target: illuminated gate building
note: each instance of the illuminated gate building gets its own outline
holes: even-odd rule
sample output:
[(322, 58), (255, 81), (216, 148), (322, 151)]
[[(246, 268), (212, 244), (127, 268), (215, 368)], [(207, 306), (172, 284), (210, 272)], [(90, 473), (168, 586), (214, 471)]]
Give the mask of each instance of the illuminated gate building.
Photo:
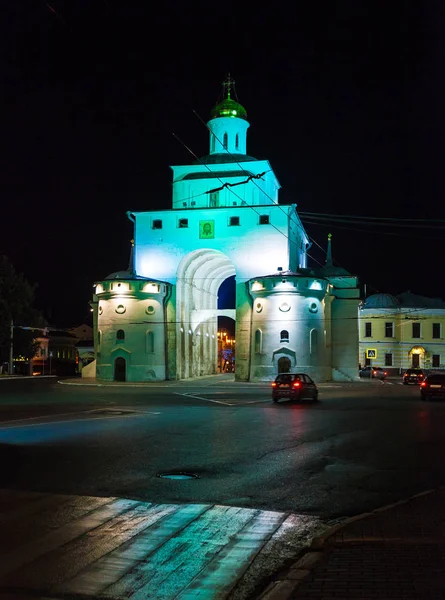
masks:
[[(305, 371), (318, 381), (351, 379), (357, 377), (358, 319), (359, 292), (357, 278), (332, 263), (329, 244), (326, 264), (320, 268), (308, 267), (307, 256), (310, 241), (296, 210), (296, 204), (280, 205), (278, 201), (279, 183), (269, 162), (248, 156), (246, 142), (249, 125), (245, 108), (235, 99), (231, 79), (224, 84), (223, 100), (213, 108), (209, 122), (209, 154), (191, 164), (172, 167), (173, 175), (172, 209), (126, 213), (134, 225), (134, 244), (129, 271), (114, 273), (96, 284), (93, 302), (96, 360), (84, 374), (102, 380), (146, 381), (189, 378), (213, 374), (217, 371), (217, 316), (233, 317), (236, 329), (235, 379), (245, 381), (271, 380), (281, 371)], [(218, 291), (222, 283), (234, 275), (236, 279), (236, 305), (229, 310), (217, 309)]]

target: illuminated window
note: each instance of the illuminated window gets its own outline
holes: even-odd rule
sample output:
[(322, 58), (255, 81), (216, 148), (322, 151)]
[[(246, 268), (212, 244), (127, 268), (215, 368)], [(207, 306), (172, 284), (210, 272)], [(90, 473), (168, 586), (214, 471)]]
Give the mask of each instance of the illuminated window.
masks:
[(385, 366), (392, 366), (393, 364), (393, 357), (392, 353), (385, 353)]
[(372, 323), (370, 322), (366, 322), (365, 325), (365, 337), (372, 337)]
[(226, 133), (224, 133), (223, 140), (223, 145), (226, 150), (228, 146), (228, 134)]
[(258, 328), (255, 332), (254, 347), (255, 345), (255, 353), (261, 353), (262, 349), (262, 331)]
[(394, 337), (394, 326), (392, 322), (385, 322), (385, 337), (390, 338)]
[(125, 334), (124, 330), (121, 329), (117, 331), (116, 336), (117, 341), (124, 341), (125, 339)]
[(435, 339), (440, 339), (441, 337), (441, 324), (439, 323), (433, 323), (432, 326), (432, 337)]
[(212, 192), (210, 195), (210, 202), (209, 206), (212, 207), (218, 207), (219, 205), (219, 193), (217, 192)]
[(259, 220), (259, 224), (269, 224), (270, 222), (269, 215), (260, 215)]
[(161, 219), (154, 219), (152, 222), (152, 228), (155, 229), (162, 229), (162, 226), (163, 224)]
[(230, 217), (229, 221), (229, 225), (232, 226), (239, 226), (240, 224), (240, 218), (236, 216), (232, 217)]
[(289, 332), (286, 330), (282, 330), (280, 333), (280, 342), (289, 342)]
[(412, 323), (412, 338), (420, 338), (421, 334), (421, 330), (420, 323)]
[(318, 334), (317, 330), (313, 329), (312, 329), (310, 333), (310, 354), (316, 354), (318, 349)]
[(435, 368), (439, 368), (440, 366), (440, 355), (438, 354), (433, 354), (432, 357), (432, 367)]
[(239, 147), (239, 136), (240, 135), (236, 134), (235, 141), (235, 148), (238, 149)]
[(178, 226), (180, 228), (188, 228), (188, 219), (179, 219)]
[(146, 353), (149, 354), (154, 353), (154, 333), (151, 331), (147, 331), (146, 334)]

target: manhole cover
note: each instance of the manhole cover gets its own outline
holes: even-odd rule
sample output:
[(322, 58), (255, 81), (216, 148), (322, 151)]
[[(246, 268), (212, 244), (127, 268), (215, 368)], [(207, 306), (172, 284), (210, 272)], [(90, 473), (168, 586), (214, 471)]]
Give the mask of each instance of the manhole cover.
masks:
[(164, 473), (159, 473), (158, 472), (157, 477), (165, 479), (176, 480), (187, 480), (199, 478), (198, 474), (183, 472), (166, 472)]

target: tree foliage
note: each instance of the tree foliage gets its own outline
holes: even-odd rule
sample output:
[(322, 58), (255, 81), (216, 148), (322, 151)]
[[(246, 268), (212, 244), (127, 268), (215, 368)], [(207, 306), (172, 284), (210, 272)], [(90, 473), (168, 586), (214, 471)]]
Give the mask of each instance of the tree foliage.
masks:
[(12, 320), (15, 327), (14, 332), (14, 355), (30, 358), (34, 355), (35, 347), (34, 339), (40, 332), (18, 328), (19, 326), (30, 327), (44, 327), (45, 323), (43, 317), (34, 307), (35, 286), (31, 285), (22, 274), (17, 273), (14, 267), (7, 257), (0, 255), (0, 361), (8, 360), (10, 341), (10, 328)]

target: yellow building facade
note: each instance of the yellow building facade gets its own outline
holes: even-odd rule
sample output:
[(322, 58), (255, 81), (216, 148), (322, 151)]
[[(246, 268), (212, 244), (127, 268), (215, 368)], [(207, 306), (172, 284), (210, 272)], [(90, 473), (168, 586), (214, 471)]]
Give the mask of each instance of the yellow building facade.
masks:
[(358, 362), (360, 366), (369, 365), (384, 368), (388, 375), (397, 375), (409, 368), (420, 368), (428, 371), (445, 370), (445, 303), (441, 299), (429, 298), (406, 292), (397, 296), (379, 293), (368, 297), (359, 308), (359, 353)]

